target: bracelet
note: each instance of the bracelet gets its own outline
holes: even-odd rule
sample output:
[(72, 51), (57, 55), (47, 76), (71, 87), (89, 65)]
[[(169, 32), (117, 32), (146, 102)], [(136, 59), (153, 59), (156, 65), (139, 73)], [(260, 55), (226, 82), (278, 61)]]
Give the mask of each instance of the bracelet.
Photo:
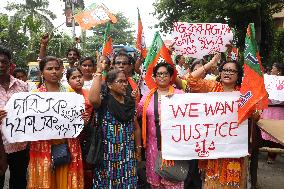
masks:
[(141, 148), (142, 148), (141, 144), (140, 146), (136, 146), (136, 149)]

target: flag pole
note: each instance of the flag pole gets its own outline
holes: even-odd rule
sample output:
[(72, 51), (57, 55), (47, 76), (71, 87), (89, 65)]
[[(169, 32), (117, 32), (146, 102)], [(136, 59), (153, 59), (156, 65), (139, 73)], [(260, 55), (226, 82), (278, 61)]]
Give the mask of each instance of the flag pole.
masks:
[(74, 11), (75, 13), (74, 1), (71, 1), (72, 16), (72, 29), (73, 39), (75, 39), (76, 35), (75, 28), (75, 24)]

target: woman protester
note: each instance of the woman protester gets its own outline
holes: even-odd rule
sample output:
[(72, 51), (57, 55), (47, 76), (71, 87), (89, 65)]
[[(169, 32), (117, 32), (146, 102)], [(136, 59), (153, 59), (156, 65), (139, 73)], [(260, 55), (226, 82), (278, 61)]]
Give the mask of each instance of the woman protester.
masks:
[(93, 81), (93, 74), (95, 73), (96, 69), (96, 61), (91, 57), (87, 57), (80, 59), (79, 63), (80, 65), (80, 69), (82, 72), (83, 73), (84, 85), (83, 87), (86, 89), (90, 89), (91, 86)]
[(88, 137), (90, 136), (89, 131), (90, 131), (88, 126), (93, 109), (92, 105), (90, 104), (88, 99), (89, 91), (89, 90), (83, 88), (84, 84), (83, 73), (79, 68), (70, 68), (68, 69), (67, 70), (66, 76), (69, 86), (70, 86), (69, 91), (71, 92), (75, 92), (78, 94), (83, 95), (85, 102), (85, 111), (82, 115), (83, 119), (87, 121), (85, 121), (85, 126), (83, 130), (78, 137), (77, 137), (80, 141), (82, 152), (83, 159), (84, 179), (84, 189), (88, 189), (92, 188), (93, 182), (93, 166), (90, 164), (86, 162), (86, 157), (88, 149), (88, 145), (87, 143), (89, 139)]
[[(97, 66), (97, 70), (95, 74), (94, 79), (89, 95), (89, 100), (95, 109), (96, 113), (97, 125), (95, 126), (101, 128), (100, 139), (96, 139), (102, 141), (101, 150), (102, 148), (102, 157), (97, 157), (95, 158), (102, 160), (95, 163), (94, 189), (123, 188), (136, 188), (137, 184), (137, 180), (136, 169), (137, 163), (136, 156), (140, 161), (141, 155), (141, 133), (139, 125), (137, 124), (135, 108), (135, 102), (130, 96), (126, 96), (126, 88), (128, 84), (127, 78), (123, 72), (117, 69), (112, 70), (108, 72), (105, 80), (105, 84), (102, 88), (102, 70), (103, 72), (102, 64), (99, 62)], [(97, 145), (95, 148), (99, 148)]]
[[(153, 76), (154, 76), (157, 87), (151, 90), (146, 94), (144, 95), (138, 105), (137, 110), (138, 114), (142, 115), (142, 132), (143, 144), (146, 150), (146, 174), (148, 183), (150, 183), (152, 189), (164, 188), (167, 189), (180, 189), (184, 188), (184, 182), (171, 182), (165, 179), (158, 175), (155, 171), (155, 163), (158, 157), (158, 153), (161, 149), (160, 139), (158, 143), (156, 139), (161, 138), (161, 133), (156, 133), (156, 124), (160, 124), (154, 112), (154, 106), (158, 107), (158, 114), (160, 117), (160, 100), (162, 95), (180, 94), (184, 92), (178, 90), (171, 86), (173, 80), (174, 68), (169, 64), (164, 62), (156, 65), (153, 71)], [(147, 136), (145, 135), (147, 130)], [(156, 98), (158, 100), (153, 100)]]
[[(208, 160), (199, 160), (199, 168), (205, 173), (204, 188), (213, 189), (222, 189), (239, 188), (243, 189), (246, 188), (246, 180), (247, 158), (222, 158), (224, 159)], [(192, 92), (200, 93), (215, 92), (228, 92), (239, 91), (242, 81), (243, 71), (240, 65), (235, 62), (225, 62), (220, 65), (220, 74), (216, 80), (205, 80), (201, 78), (205, 72), (211, 68), (212, 66), (216, 66), (218, 61), (220, 60), (220, 54), (216, 54), (211, 61), (196, 70), (192, 72), (187, 80), (189, 86)]]
[[(30, 158), (28, 170), (28, 187), (26, 188), (33, 189), (84, 189), (82, 157), (80, 144), (79, 139), (73, 138), (71, 139), (63, 139), (49, 140), (35, 141), (30, 143)], [(49, 56), (42, 59), (39, 63), (39, 67), (42, 74), (42, 82), (38, 89), (35, 90), (35, 92), (67, 92), (67, 90), (60, 82), (62, 75), (62, 66), (57, 58)], [(51, 151), (52, 145), (64, 144), (64, 143), (68, 144), (69, 152), (70, 150), (71, 159), (70, 163), (58, 166), (53, 169), (52, 164)]]
[[(262, 119), (281, 120), (284, 120), (284, 102), (274, 100), (270, 100), (268, 108), (264, 110), (261, 116)], [(270, 70), (271, 75), (282, 76), (284, 76), (284, 64), (278, 63), (274, 63), (276, 64), (273, 64), (271, 71)], [(262, 137), (265, 141), (274, 144), (279, 142), (276, 141), (267, 134), (265, 132), (261, 132)], [(267, 163), (269, 164), (273, 164), (277, 156), (277, 154), (276, 153), (268, 152)]]

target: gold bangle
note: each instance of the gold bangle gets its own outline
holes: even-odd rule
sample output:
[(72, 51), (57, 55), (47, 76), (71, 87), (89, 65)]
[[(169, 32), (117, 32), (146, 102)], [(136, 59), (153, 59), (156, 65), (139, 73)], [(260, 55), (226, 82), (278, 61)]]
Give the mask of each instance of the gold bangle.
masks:
[(137, 148), (135, 149), (142, 148), (142, 146), (140, 145), (135, 147)]

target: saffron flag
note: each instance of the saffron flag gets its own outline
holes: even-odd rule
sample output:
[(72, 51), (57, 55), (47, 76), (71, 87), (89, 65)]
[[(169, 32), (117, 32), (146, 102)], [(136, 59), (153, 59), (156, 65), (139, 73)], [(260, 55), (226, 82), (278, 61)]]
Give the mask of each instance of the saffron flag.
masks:
[(112, 56), (113, 52), (112, 43), (112, 39), (110, 35), (110, 24), (112, 23), (108, 22), (106, 25), (106, 27), (104, 36), (104, 40), (102, 52), (102, 55), (109, 57)]
[(250, 23), (248, 27), (245, 41), (244, 64), (244, 77), (241, 88), (240, 90), (241, 94), (238, 113), (238, 122), (241, 123), (246, 119), (252, 114), (254, 110), (259, 110), (267, 108), (268, 104), (268, 97), (267, 92), (265, 88), (264, 81), (264, 76), (262, 68), (261, 61), (255, 38), (255, 33), (254, 24)]
[(102, 4), (103, 5), (97, 5), (93, 6), (91, 10), (86, 10), (74, 16), (74, 17), (76, 21), (80, 26), (83, 30), (87, 30), (97, 25), (106, 23), (110, 21), (113, 23), (116, 23), (117, 21), (116, 17), (110, 12), (106, 6)]
[(139, 11), (139, 8), (138, 10), (138, 30), (137, 37), (136, 46), (137, 50), (139, 50), (143, 58), (146, 58), (147, 54), (146, 44), (145, 42), (145, 38), (143, 30), (143, 27)]
[(145, 70), (146, 70), (146, 74), (144, 79), (149, 89), (156, 87), (155, 81), (154, 80), (152, 76), (153, 72), (153, 68), (155, 67), (157, 63), (164, 61), (172, 65), (174, 69), (174, 73), (172, 82), (174, 81), (177, 75), (177, 71), (176, 70), (169, 51), (166, 47), (159, 33), (157, 32), (156, 32), (151, 46), (148, 53), (143, 66), (144, 66)]

